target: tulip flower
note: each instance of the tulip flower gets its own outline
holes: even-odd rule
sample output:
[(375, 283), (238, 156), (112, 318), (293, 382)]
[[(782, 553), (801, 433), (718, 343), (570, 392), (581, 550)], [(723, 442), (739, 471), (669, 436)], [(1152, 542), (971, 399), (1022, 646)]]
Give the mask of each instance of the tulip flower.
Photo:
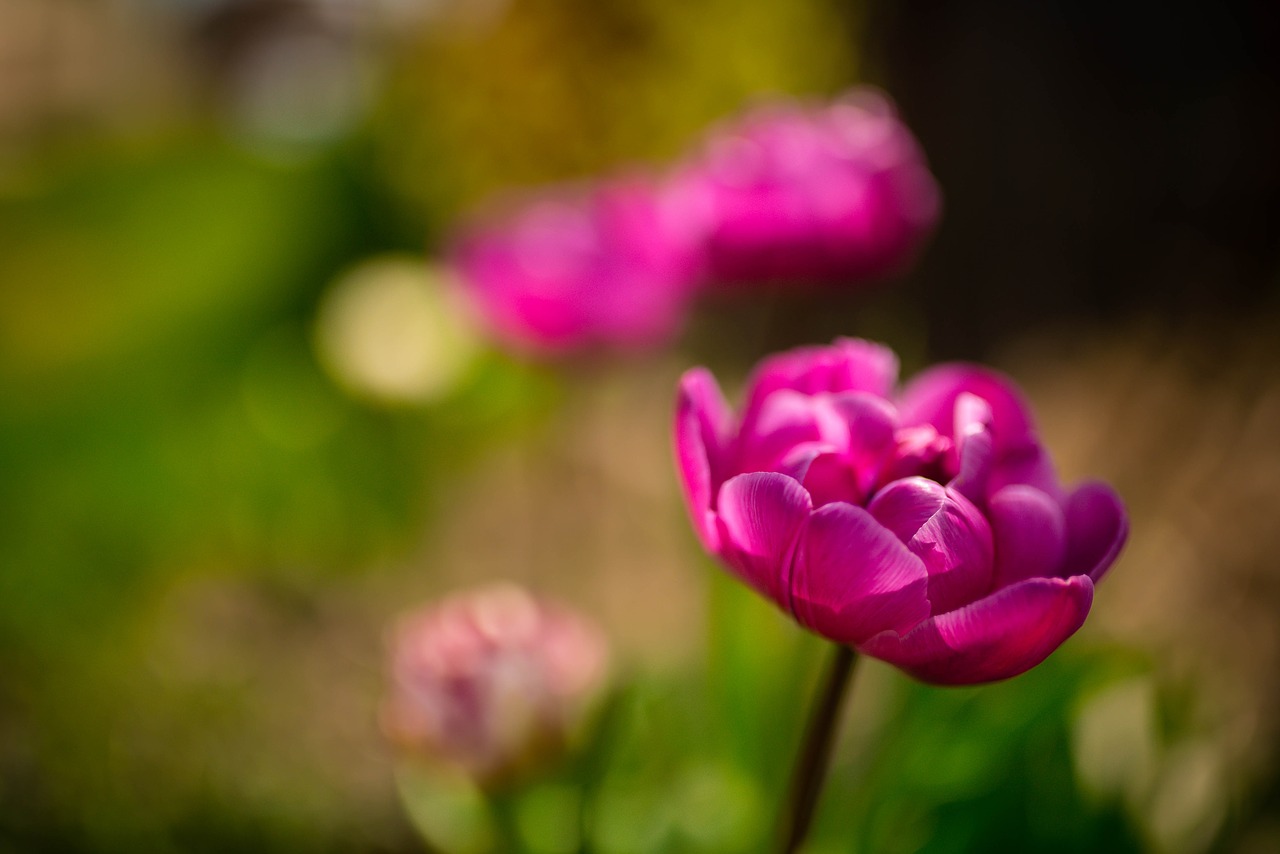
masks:
[(698, 234), (656, 186), (641, 179), (614, 179), (593, 187), (548, 190), (498, 216), (476, 221), (456, 235), (449, 259), (491, 333), (513, 349), (540, 354), (557, 354), (589, 346), (644, 347), (664, 342), (678, 330), (702, 263)]
[(383, 727), (389, 738), (413, 757), (459, 769), (482, 786), (495, 786), (551, 758), (571, 740), (603, 688), (608, 662), (608, 646), (598, 629), (571, 611), (510, 585), (497, 585), (450, 597), (405, 618), (395, 630), (391, 655), (390, 690), (382, 712)]
[(907, 265), (935, 225), (940, 209), (940, 193), (916, 141), (883, 93), (862, 87), (829, 104), (771, 103), (712, 132), (701, 149), (672, 179), (682, 207), (703, 217), (709, 278), (726, 283), (858, 281), (891, 273)]
[(1113, 563), (1128, 533), (1124, 505), (1108, 486), (1093, 481), (1068, 490), (1059, 483), (1051, 459), (1039, 441), (1027, 405), (1010, 379), (978, 365), (954, 364), (934, 366), (897, 391), (897, 359), (890, 349), (867, 341), (842, 339), (827, 347), (802, 348), (765, 359), (748, 381), (742, 412), (734, 416), (709, 371), (693, 368), (680, 382), (674, 439), (683, 488), (695, 530), (703, 546), (742, 579), (810, 630), (936, 684), (975, 684), (1012, 677), (1038, 664), (1083, 624), (1092, 603), (1095, 584)]

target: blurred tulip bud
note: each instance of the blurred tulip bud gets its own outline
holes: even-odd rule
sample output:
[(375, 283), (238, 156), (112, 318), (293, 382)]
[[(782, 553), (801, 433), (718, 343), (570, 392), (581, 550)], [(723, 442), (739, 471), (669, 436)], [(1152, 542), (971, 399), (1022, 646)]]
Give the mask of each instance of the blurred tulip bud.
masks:
[(381, 712), (386, 736), (411, 757), (456, 768), (487, 788), (498, 785), (550, 761), (563, 752), (580, 733), (605, 686), (609, 653), (604, 634), (577, 614), (504, 583), (452, 596), (404, 618), (393, 634), (390, 693)]
[(712, 130), (701, 149), (676, 172), (670, 193), (689, 218), (703, 217), (706, 234), (706, 260), (710, 282), (724, 284), (784, 281), (796, 283), (854, 283), (904, 270), (932, 231), (940, 212), (940, 192), (916, 140), (884, 93), (862, 86), (829, 103), (769, 102)]
[(546, 355), (593, 347), (630, 349), (657, 346), (675, 335), (683, 321), (701, 266), (700, 232), (667, 200), (658, 187), (641, 177), (608, 179), (595, 185), (549, 188), (470, 223), (456, 234), (448, 256), (493, 337), (512, 349)]

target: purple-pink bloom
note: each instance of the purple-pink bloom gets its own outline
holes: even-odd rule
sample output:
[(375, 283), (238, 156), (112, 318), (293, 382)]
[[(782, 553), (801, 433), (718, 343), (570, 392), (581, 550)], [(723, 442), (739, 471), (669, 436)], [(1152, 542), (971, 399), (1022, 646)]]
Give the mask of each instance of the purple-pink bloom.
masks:
[(707, 231), (707, 259), (710, 279), (721, 282), (850, 282), (892, 273), (906, 266), (932, 230), (940, 212), (940, 193), (918, 144), (885, 95), (871, 88), (858, 88), (830, 104), (770, 103), (712, 132), (698, 155), (688, 161), (673, 179), (674, 191), (687, 211), (697, 211)]
[(449, 252), (450, 261), (491, 332), (503, 343), (523, 351), (557, 353), (589, 346), (642, 347), (660, 343), (677, 332), (702, 264), (697, 232), (657, 186), (641, 178), (625, 178), (596, 185), (546, 190), (498, 215), (478, 219), (456, 236)]
[(735, 416), (709, 371), (695, 367), (681, 379), (675, 422), (675, 446), (683, 489), (698, 537), (706, 549), (809, 630), (892, 664), (932, 684), (972, 684), (1008, 678), (1037, 665), (1083, 624), (1092, 602), (1094, 585), (1111, 566), (1128, 535), (1127, 513), (1109, 486), (1093, 481), (1065, 490), (1036, 434), (1030, 411), (1012, 381), (997, 372), (970, 364), (945, 364), (925, 371), (897, 392), (898, 361), (891, 350), (871, 342), (842, 338), (830, 346), (797, 349), (765, 359), (749, 379), (742, 412)]
[(389, 693), (382, 710), (383, 728), (389, 738), (413, 756), (458, 768), (482, 784), (494, 784), (507, 779), (566, 747), (605, 685), (609, 655), (607, 641), (594, 625), (560, 605), (538, 598), (513, 585), (502, 584), (454, 595), (408, 616), (398, 624), (392, 640)]

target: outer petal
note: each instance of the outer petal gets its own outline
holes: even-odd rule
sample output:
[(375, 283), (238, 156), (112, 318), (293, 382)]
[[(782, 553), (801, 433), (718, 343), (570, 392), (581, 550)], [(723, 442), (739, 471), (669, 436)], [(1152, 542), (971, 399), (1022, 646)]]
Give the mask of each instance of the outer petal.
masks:
[(1000, 589), (1029, 578), (1057, 576), (1066, 556), (1066, 521), (1061, 507), (1053, 498), (1038, 489), (1024, 485), (1011, 485), (993, 494), (988, 503), (988, 514), (995, 540), (995, 589)]
[(1129, 532), (1128, 518), (1122, 501), (1110, 487), (1100, 482), (1088, 482), (1078, 487), (1069, 497), (1066, 504), (1067, 553), (1063, 576), (1086, 575), (1097, 582), (1110, 567), (1123, 547)]
[(992, 411), (992, 430), (998, 449), (1018, 445), (1034, 435), (1034, 427), (1029, 408), (1011, 380), (999, 373), (983, 367), (962, 363), (951, 363), (937, 366), (921, 373), (906, 385), (900, 397), (899, 408), (903, 425), (930, 423), (943, 435), (953, 436), (956, 399), (963, 393), (967, 392), (985, 400)]
[(830, 347), (801, 347), (763, 360), (751, 375), (743, 418), (743, 425), (753, 424), (760, 408), (768, 397), (780, 389), (791, 389), (807, 394), (826, 392), (860, 391), (884, 397), (890, 393), (897, 378), (898, 362), (893, 351), (881, 345), (857, 339), (839, 339)]
[(786, 609), (790, 610), (788, 593), (796, 540), (811, 510), (811, 501), (807, 492), (791, 477), (773, 472), (755, 472), (736, 476), (727, 481), (720, 490), (717, 504), (721, 557), (748, 583)]
[(836, 642), (855, 644), (885, 630), (904, 632), (929, 616), (928, 575), (924, 563), (893, 534), (863, 509), (846, 503), (832, 503), (814, 511), (802, 536), (791, 581), (791, 609), (799, 623)]
[(992, 494), (1008, 485), (1023, 484), (1036, 488), (1062, 503), (1066, 500), (1066, 494), (1059, 483), (1055, 467), (1049, 454), (1037, 441), (1032, 440), (1019, 447), (1003, 449), (992, 470), (987, 489)]
[(1031, 578), (995, 593), (964, 608), (934, 617), (905, 635), (886, 631), (858, 646), (861, 651), (892, 664), (926, 682), (949, 685), (975, 684), (1013, 677), (1040, 663), (1083, 624), (1093, 600), (1093, 582), (1085, 575), (1065, 579)]
[(679, 384), (674, 430), (674, 444), (682, 487), (695, 530), (704, 547), (715, 553), (719, 547), (719, 539), (711, 503), (713, 495), (726, 473), (732, 424), (732, 416), (715, 379), (705, 368), (694, 368), (684, 374)]
[(899, 364), (896, 354), (887, 347), (861, 339), (838, 338), (832, 346), (839, 356), (832, 367), (831, 391), (857, 391), (884, 397), (890, 396), (897, 381)]
[(972, 602), (991, 590), (993, 554), (992, 533), (987, 522), (977, 508), (961, 494), (921, 477), (914, 477), (893, 482), (878, 493), (867, 510), (909, 547), (925, 564), (929, 573), (928, 594), (933, 614), (946, 612)]

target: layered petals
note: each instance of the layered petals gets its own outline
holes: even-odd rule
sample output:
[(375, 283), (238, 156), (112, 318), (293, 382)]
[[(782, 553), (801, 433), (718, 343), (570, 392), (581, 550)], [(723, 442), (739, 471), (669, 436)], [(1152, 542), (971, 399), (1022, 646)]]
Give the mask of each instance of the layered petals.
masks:
[(783, 607), (788, 607), (792, 558), (798, 535), (808, 519), (812, 505), (808, 493), (792, 478), (777, 473), (757, 472), (733, 477), (721, 488), (718, 500), (718, 528), (721, 555), (737, 573), (753, 587)]
[(943, 365), (925, 372), (895, 399), (889, 388), (898, 364), (890, 351), (866, 342), (842, 340), (827, 348), (804, 348), (772, 357), (757, 368), (748, 385), (744, 415), (736, 424), (709, 373), (693, 371), (683, 378), (677, 407), (676, 446), (684, 490), (701, 541), (739, 576), (812, 631), (900, 667), (920, 679), (940, 684), (969, 684), (1011, 677), (1039, 663), (1082, 624), (1092, 603), (1093, 586), (1114, 562), (1128, 534), (1127, 516), (1118, 495), (1103, 483), (1088, 483), (1070, 492), (1062, 487), (1020, 394), (1004, 376), (970, 365)]
[(1016, 676), (1040, 663), (1083, 624), (1091, 606), (1094, 587), (1088, 576), (1075, 576), (1069, 579), (1035, 578), (1022, 581), (963, 608), (934, 617), (905, 634), (890, 631), (879, 634), (859, 646), (860, 651), (894, 665), (927, 682), (948, 685), (980, 684)]
[(1118, 496), (1108, 485), (1098, 482), (1087, 482), (1076, 489), (1066, 501), (1066, 524), (1069, 541), (1063, 575), (1086, 575), (1097, 582), (1112, 565), (1126, 541), (1129, 529), (1127, 515)]
[(1010, 379), (999, 373), (979, 366), (966, 364), (945, 364), (926, 370), (906, 385), (899, 399), (899, 407), (904, 423), (928, 423), (945, 435), (954, 435), (956, 404), (961, 395), (968, 394), (984, 400), (991, 410), (991, 427), (997, 447), (1008, 448), (1024, 445), (1034, 437), (1034, 427), (1029, 408)]
[(678, 329), (703, 269), (700, 230), (672, 212), (665, 188), (645, 178), (619, 177), (596, 185), (553, 188), (509, 203), (463, 225), (449, 242), (448, 257), (476, 311), (499, 341), (517, 350), (547, 355), (595, 346), (631, 348), (650, 346), (669, 339)]
[(710, 134), (702, 151), (690, 158), (674, 178), (682, 193), (706, 217), (708, 266), (714, 280), (736, 283), (787, 282), (831, 283), (861, 280), (894, 272), (909, 262), (931, 231), (940, 211), (940, 194), (919, 147), (883, 93), (859, 87), (832, 104), (772, 103), (730, 122)]
[(675, 447), (681, 483), (695, 529), (704, 547), (713, 552), (718, 549), (719, 540), (711, 505), (713, 492), (722, 480), (728, 461), (732, 415), (714, 378), (706, 369), (696, 368), (687, 372), (680, 381), (675, 422)]
[(790, 603), (793, 614), (800, 623), (837, 642), (856, 644), (882, 631), (905, 631), (929, 616), (928, 575), (924, 562), (865, 510), (846, 503), (832, 503), (813, 512), (794, 562)]
[(777, 391), (787, 388), (809, 396), (817, 393), (862, 392), (881, 397), (889, 397), (897, 377), (899, 364), (896, 355), (886, 347), (866, 341), (851, 339), (838, 339), (831, 347), (805, 347), (769, 357), (760, 364), (749, 379), (747, 400), (743, 417), (743, 426), (754, 424), (765, 401)]
[(929, 574), (928, 594), (933, 614), (949, 611), (985, 595), (991, 589), (993, 565), (992, 533), (987, 521), (976, 507), (960, 493), (920, 476), (893, 482), (878, 493), (868, 508), (872, 516), (895, 535), (924, 562)]
[(739, 465), (745, 470), (776, 470), (797, 446), (825, 445), (832, 446), (841, 440), (843, 431), (834, 413), (820, 399), (788, 389), (782, 389), (765, 399), (749, 431), (744, 431), (740, 447)]
[(985, 399), (963, 391), (956, 399), (954, 417), (954, 436), (958, 459), (957, 474), (948, 485), (978, 504), (983, 503), (987, 492), (996, 451), (993, 427), (994, 418), (992, 409)]
[(1027, 485), (1013, 485), (1004, 488), (994, 494), (988, 503), (988, 515), (995, 541), (995, 585), (998, 589), (1029, 578), (1054, 576), (1065, 560), (1067, 541), (1066, 522), (1063, 511), (1056, 501), (1041, 491)]

